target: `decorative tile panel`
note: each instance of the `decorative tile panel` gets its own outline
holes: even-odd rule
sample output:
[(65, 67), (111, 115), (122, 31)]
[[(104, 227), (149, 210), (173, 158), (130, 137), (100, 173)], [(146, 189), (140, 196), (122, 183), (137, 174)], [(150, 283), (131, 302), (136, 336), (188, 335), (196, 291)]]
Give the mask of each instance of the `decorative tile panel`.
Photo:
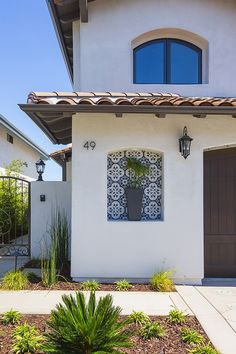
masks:
[(142, 187), (144, 191), (142, 213), (141, 221), (157, 221), (162, 219), (162, 157), (159, 153), (151, 151), (147, 151), (136, 149), (131, 149), (124, 151), (118, 151), (108, 154), (107, 163), (107, 216), (108, 220), (128, 220), (127, 202), (126, 198), (125, 189), (129, 181), (128, 169), (126, 171), (127, 158), (135, 158), (139, 160), (144, 164), (150, 166), (149, 174), (142, 181)]

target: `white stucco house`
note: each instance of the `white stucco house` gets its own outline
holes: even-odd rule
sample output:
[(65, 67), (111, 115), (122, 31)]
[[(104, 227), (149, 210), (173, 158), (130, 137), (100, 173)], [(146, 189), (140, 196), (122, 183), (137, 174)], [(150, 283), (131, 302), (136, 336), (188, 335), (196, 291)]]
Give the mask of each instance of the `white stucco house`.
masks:
[[(174, 268), (174, 277), (178, 282), (200, 283), (205, 278), (236, 278), (236, 272), (236, 71), (235, 60), (236, 56), (235, 35), (236, 4), (234, 0), (168, 0), (48, 0), (48, 5), (72, 84), (72, 92), (40, 92), (30, 93), (26, 104), (19, 105), (35, 122), (55, 144), (73, 144), (71, 179), (72, 238), (71, 243), (71, 274), (74, 280), (93, 278), (101, 280), (126, 278), (136, 281), (146, 281), (155, 271)], [(128, 182), (126, 162), (130, 156), (150, 167), (149, 173), (143, 181), (142, 215), (139, 221), (129, 221), (125, 188)], [(193, 140), (188, 158), (183, 158), (179, 148), (179, 140), (183, 135), (184, 126)]]
[(40, 159), (46, 161), (49, 159), (49, 155), (38, 146), (29, 138), (22, 132), (17, 128), (8, 120), (4, 116), (0, 115), (0, 174), (4, 175), (5, 171), (5, 167), (9, 165), (13, 160), (21, 160), (24, 164), (23, 169), (23, 173), (22, 177), (29, 181), (37, 179), (37, 174), (35, 166), (36, 161)]

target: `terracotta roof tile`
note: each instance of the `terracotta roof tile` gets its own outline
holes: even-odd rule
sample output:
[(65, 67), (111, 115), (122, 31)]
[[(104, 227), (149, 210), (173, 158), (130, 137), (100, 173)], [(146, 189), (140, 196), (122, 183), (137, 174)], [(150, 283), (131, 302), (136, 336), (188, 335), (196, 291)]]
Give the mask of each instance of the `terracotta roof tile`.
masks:
[(230, 97), (183, 97), (176, 94), (164, 93), (141, 93), (119, 92), (42, 92), (31, 92), (28, 97), (28, 103), (39, 104), (52, 104), (91, 105), (128, 105), (139, 106), (143, 105), (154, 106), (216, 106), (223, 106), (236, 107), (236, 98)]

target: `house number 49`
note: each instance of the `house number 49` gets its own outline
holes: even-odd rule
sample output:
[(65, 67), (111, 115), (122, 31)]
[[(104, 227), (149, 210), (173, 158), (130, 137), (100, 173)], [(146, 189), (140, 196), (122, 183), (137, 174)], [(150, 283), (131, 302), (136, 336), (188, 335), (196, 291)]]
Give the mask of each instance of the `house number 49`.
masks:
[(85, 149), (90, 150), (94, 150), (96, 146), (96, 142), (94, 141), (86, 141), (84, 145), (83, 146)]

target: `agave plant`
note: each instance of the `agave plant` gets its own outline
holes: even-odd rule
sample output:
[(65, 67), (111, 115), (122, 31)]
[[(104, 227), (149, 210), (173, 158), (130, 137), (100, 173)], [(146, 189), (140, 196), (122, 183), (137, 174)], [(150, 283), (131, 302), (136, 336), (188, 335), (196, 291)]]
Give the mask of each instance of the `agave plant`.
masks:
[(95, 292), (91, 292), (88, 302), (86, 302), (84, 294), (78, 291), (74, 296), (62, 296), (63, 304), (57, 305), (56, 309), (51, 312), (51, 316), (48, 325), (50, 329), (49, 333), (46, 335), (47, 343), (45, 347), (46, 352), (51, 352), (59, 354), (63, 354), (68, 353), (72, 354), (113, 353), (123, 353), (118, 349), (131, 347), (131, 343), (129, 339), (131, 335), (125, 328), (128, 322), (127, 320), (120, 320), (121, 308), (113, 306), (113, 300), (111, 294), (101, 298), (96, 302)]

